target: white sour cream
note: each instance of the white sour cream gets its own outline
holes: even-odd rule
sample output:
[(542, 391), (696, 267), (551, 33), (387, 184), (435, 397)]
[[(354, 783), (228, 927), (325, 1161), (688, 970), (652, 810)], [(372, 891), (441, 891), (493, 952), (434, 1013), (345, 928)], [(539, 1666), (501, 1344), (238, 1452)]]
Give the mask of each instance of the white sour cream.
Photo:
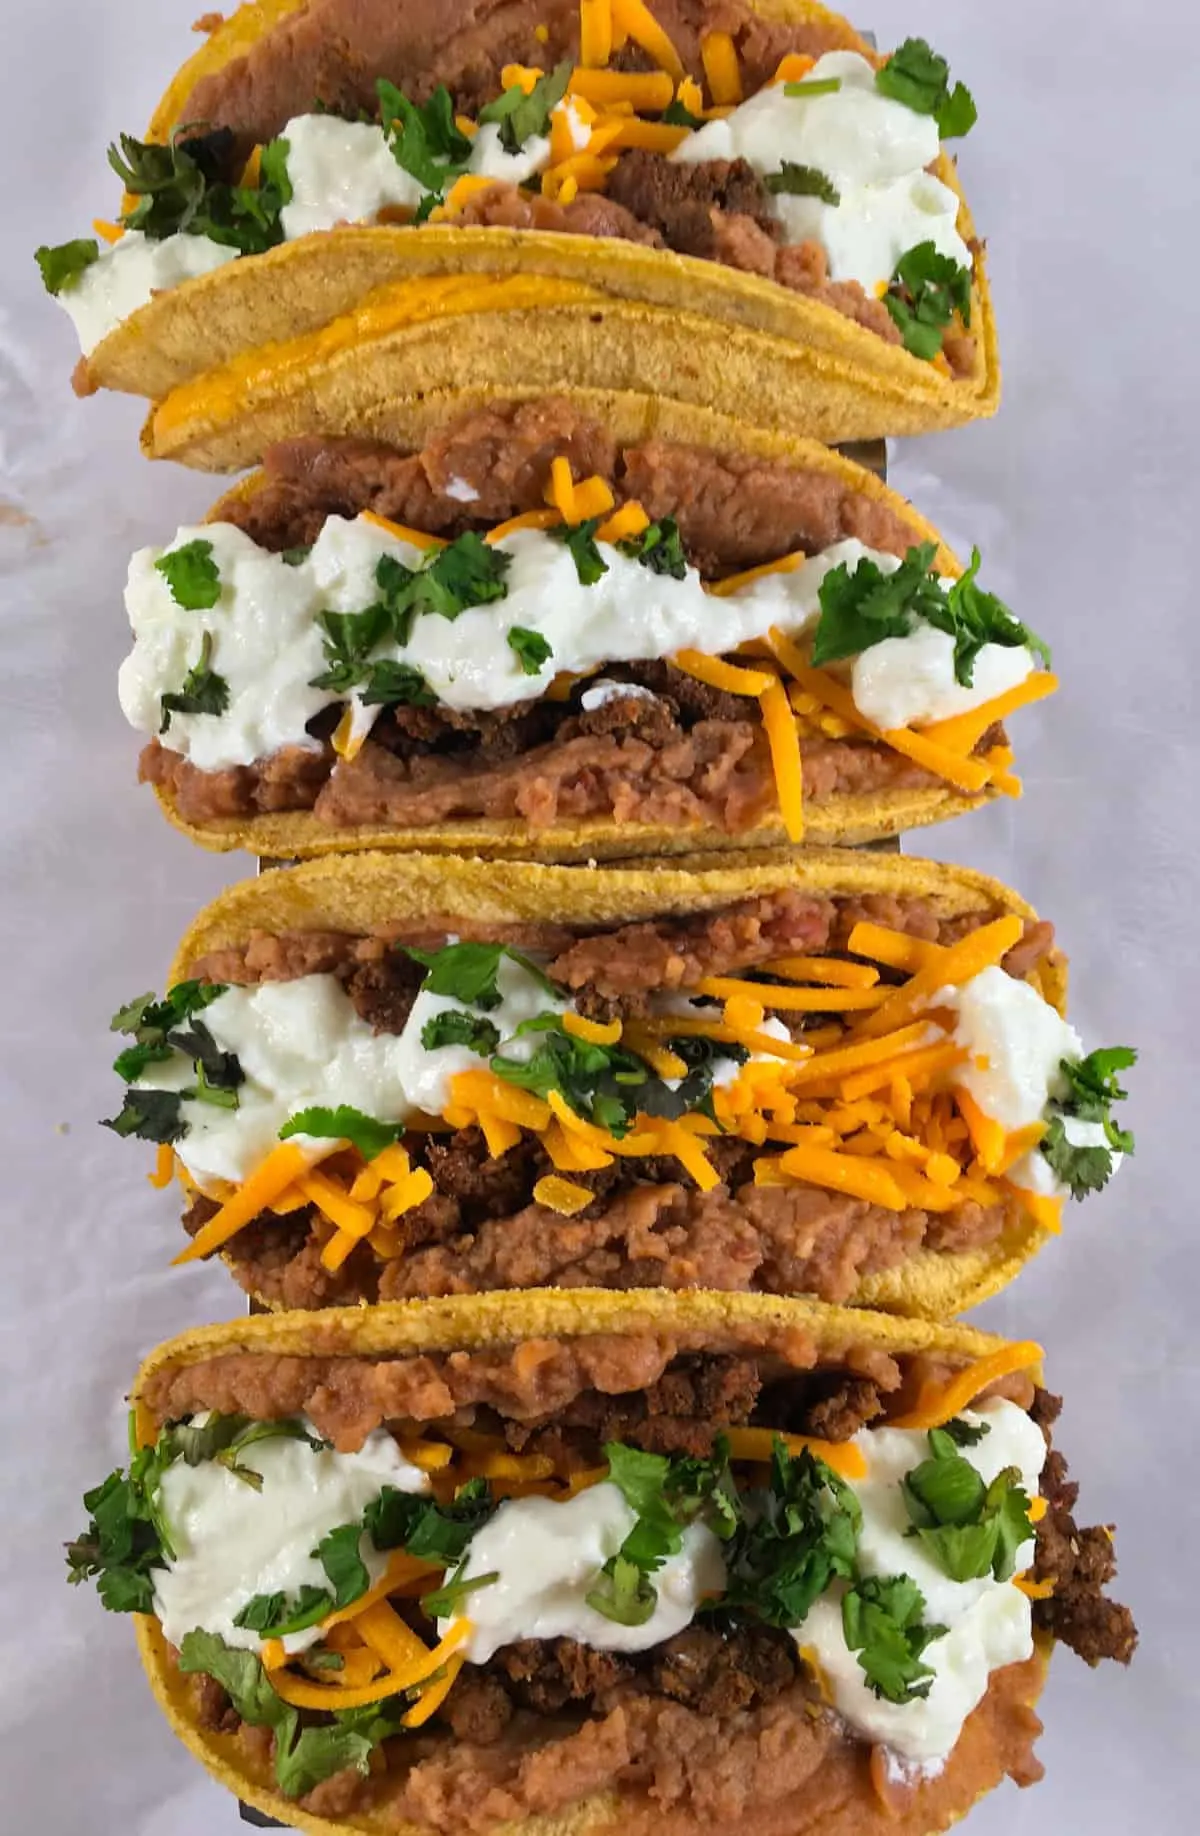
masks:
[[(236, 1109), (187, 1099), (180, 1110), (188, 1131), (175, 1148), (191, 1176), (202, 1184), (216, 1180), (239, 1182), (271, 1151), (288, 1116), (308, 1107), (348, 1104), (375, 1118), (400, 1121), (409, 1113), (403, 1074), (412, 1052), (406, 1034), (375, 1033), (358, 1015), (335, 976), (311, 974), (291, 981), (228, 988), (200, 1016), (221, 1049), (236, 1053), (245, 1075)], [(175, 1090), (195, 1085), (193, 1066), (179, 1058), (147, 1069), (137, 1087)], [(298, 1135), (297, 1144), (309, 1150), (314, 1160), (331, 1151), (331, 1142)]]
[[(385, 1486), (413, 1494), (429, 1492), (429, 1477), (405, 1459), (390, 1434), (375, 1430), (355, 1454), (313, 1449), (304, 1440), (274, 1439), (249, 1446), (238, 1462), (263, 1476), (259, 1491), (211, 1460), (191, 1468), (180, 1459), (163, 1475), (161, 1498), (175, 1555), (164, 1570), (155, 1570), (154, 1609), (168, 1641), (177, 1646), (188, 1632), (198, 1629), (217, 1634), (231, 1647), (259, 1652), (260, 1635), (233, 1622), (253, 1596), (278, 1592), (294, 1594), (303, 1586), (329, 1587), (328, 1577), (312, 1551), (331, 1530), (359, 1518)], [(386, 1569), (387, 1558), (364, 1536), (359, 1551), (374, 1584)], [(305, 1650), (321, 1637), (316, 1625), (283, 1639), (288, 1652)]]
[(102, 247), (97, 259), (55, 297), (73, 321), (83, 355), (90, 355), (103, 339), (136, 310), (148, 303), (154, 293), (169, 290), (187, 280), (211, 271), (236, 258), (239, 251), (202, 236), (178, 233), (161, 240), (151, 240), (138, 231), (126, 231), (116, 243)]
[(288, 143), (286, 165), (293, 195), (280, 216), (285, 238), (289, 241), (310, 233), (331, 229), (337, 224), (367, 222), (388, 205), (415, 209), (426, 188), (397, 162), (379, 125), (345, 121), (333, 115), (307, 114), (290, 120), (282, 132)]
[(875, 69), (855, 52), (829, 52), (816, 61), (805, 82), (839, 80), (840, 90), (822, 95), (789, 96), (783, 83), (766, 87), (723, 118), (704, 124), (669, 157), (683, 163), (743, 157), (762, 175), (780, 172), (785, 161), (815, 168), (831, 180), (841, 199), (836, 206), (808, 197), (779, 194), (772, 200), (787, 243), (817, 240), (826, 251), (832, 280), (856, 280), (868, 291), (892, 277), (903, 254), (920, 243), (931, 240), (939, 251), (969, 269), (972, 257), (956, 228), (960, 200), (950, 188), (925, 170), (940, 152), (936, 121), (882, 95), (875, 86)]
[[(637, 1519), (617, 1486), (605, 1480), (566, 1502), (533, 1497), (506, 1501), (472, 1540), (463, 1575), (467, 1580), (496, 1571), (499, 1579), (467, 1596), (462, 1609), (474, 1628), (463, 1650), (470, 1663), (483, 1664), (502, 1646), (524, 1639), (570, 1638), (596, 1649), (629, 1652), (646, 1650), (680, 1633), (691, 1621), (702, 1598), (724, 1589), (725, 1571), (719, 1540), (705, 1525), (693, 1524), (684, 1532), (683, 1547), (653, 1575), (658, 1604), (647, 1623), (637, 1626), (620, 1625), (587, 1605), (586, 1598), (605, 1562), (617, 1552)], [(452, 1621), (441, 1620), (438, 1631), (444, 1633)]]
[(954, 667), (954, 636), (921, 621), (905, 636), (885, 639), (857, 656), (851, 665), (851, 690), (855, 704), (865, 717), (882, 729), (927, 725), (966, 712), (1017, 686), (1031, 674), (1035, 662), (1027, 647), (985, 644), (975, 659), (971, 686), (957, 682)]
[(502, 998), (500, 1005), (490, 1010), (475, 1009), (455, 999), (421, 990), (398, 1043), (397, 1066), (410, 1106), (436, 1116), (451, 1102), (451, 1082), (459, 1073), (484, 1068), (487, 1059), (459, 1044), (427, 1049), (420, 1043), (423, 1028), (440, 1013), (455, 1012), (490, 1021), (500, 1034), (502, 1053), (526, 1063), (541, 1041), (537, 1033), (514, 1037), (520, 1024), (546, 1012), (563, 1013), (568, 1005), (511, 956), (501, 957), (497, 973), (497, 989)]
[[(925, 1622), (946, 1625), (948, 1633), (925, 1648), (923, 1659), (935, 1672), (929, 1696), (898, 1705), (875, 1697), (842, 1632), (840, 1583), (821, 1598), (793, 1634), (799, 1646), (812, 1648), (830, 1688), (837, 1711), (860, 1737), (883, 1744), (904, 1761), (935, 1772), (954, 1749), (965, 1720), (983, 1696), (992, 1670), (1029, 1658), (1033, 1649), (1030, 1600), (1010, 1582), (997, 1583), (991, 1576), (962, 1583), (951, 1581), (908, 1531), (912, 1525), (899, 1484), (903, 1476), (930, 1455), (924, 1432), (883, 1428), (862, 1431), (855, 1439), (869, 1463), (867, 1477), (853, 1484), (864, 1514), (857, 1558), (864, 1574), (885, 1577), (907, 1574), (919, 1585), (926, 1602)], [(1018, 1467), (1027, 1495), (1035, 1497), (1046, 1452), (1043, 1436), (1026, 1412), (1001, 1399), (962, 1413), (969, 1423), (987, 1423), (990, 1433), (963, 1453), (987, 1483), (1008, 1465)], [(1017, 1552), (1017, 1571), (1032, 1559), (1032, 1539)]]
[(1084, 1054), (1081, 1038), (1034, 987), (1007, 974), (999, 965), (993, 965), (958, 988), (941, 990), (932, 997), (931, 1006), (950, 1009), (955, 1013), (954, 1040), (969, 1053), (967, 1061), (953, 1071), (954, 1081), (971, 1095), (983, 1113), (1011, 1132), (1040, 1120), (1050, 1100), (1066, 1094), (1059, 1066), (1062, 1059), (1078, 1059)]
[(584, 711), (594, 711), (611, 701), (628, 699), (655, 702), (660, 699), (654, 692), (639, 684), (604, 678), (600, 678), (581, 695), (581, 705)]

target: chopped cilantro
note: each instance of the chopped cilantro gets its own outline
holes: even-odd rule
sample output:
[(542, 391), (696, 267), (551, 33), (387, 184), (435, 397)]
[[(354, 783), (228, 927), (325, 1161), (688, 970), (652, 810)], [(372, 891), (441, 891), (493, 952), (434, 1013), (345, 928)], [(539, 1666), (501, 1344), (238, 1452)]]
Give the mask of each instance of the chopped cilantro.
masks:
[(781, 1440), (775, 1442), (767, 1486), (745, 1497), (742, 1520), (729, 1545), (726, 1558), (728, 1574), (724, 1605), (750, 1612), (770, 1625), (786, 1628), (799, 1627), (814, 1602), (836, 1577), (852, 1577), (863, 1513), (855, 1493), (829, 1467), (806, 1450), (792, 1457)]
[(369, 1162), (398, 1140), (403, 1132), (403, 1124), (386, 1122), (368, 1115), (348, 1104), (332, 1107), (313, 1106), (293, 1114), (279, 1131), (279, 1139), (284, 1140), (301, 1134), (318, 1138), (347, 1140)]
[(423, 991), (451, 998), (486, 1011), (499, 1006), (502, 998), (496, 983), (500, 962), (506, 953), (503, 945), (466, 942), (446, 946), (438, 951), (430, 952), (410, 947), (406, 953), (428, 970), (422, 984)]
[(125, 1093), (121, 1109), (115, 1117), (103, 1119), (100, 1125), (111, 1129), (120, 1136), (140, 1139), (164, 1145), (174, 1144), (186, 1134), (188, 1126), (181, 1114), (182, 1093), (163, 1090), (132, 1088)]
[(1016, 1467), (1006, 1468), (987, 1486), (976, 1468), (959, 1453), (955, 1433), (936, 1428), (927, 1437), (932, 1456), (905, 1474), (901, 1487), (915, 1535), (949, 1578), (960, 1583), (990, 1575), (1001, 1582), (1012, 1577), (1016, 1550), (1032, 1533), (1028, 1514), (1029, 1502)]
[(351, 1604), (370, 1587), (370, 1575), (362, 1558), (360, 1546), (365, 1524), (360, 1521), (340, 1525), (323, 1537), (313, 1552), (325, 1570), (333, 1591), (333, 1605), (338, 1611)]
[(454, 1575), (439, 1588), (421, 1596), (420, 1603), (423, 1611), (431, 1618), (449, 1618), (458, 1613), (463, 1600), (479, 1589), (492, 1585), (501, 1578), (500, 1571), (494, 1571), (469, 1579), (463, 1578), (461, 1565)]
[(525, 627), (513, 625), (507, 633), (507, 642), (519, 661), (523, 673), (536, 676), (553, 654), (552, 646), (541, 633)]
[(726, 1539), (732, 1536), (739, 1520), (740, 1507), (728, 1467), (728, 1443), (718, 1435), (712, 1458), (672, 1458), (648, 1453), (619, 1443), (607, 1443), (604, 1450), (610, 1477), (638, 1518), (618, 1552), (603, 1565), (586, 1597), (587, 1604), (614, 1622), (632, 1626), (646, 1623), (654, 1612), (658, 1594), (651, 1578), (664, 1562), (682, 1549), (684, 1529), (710, 1506), (715, 1532)]
[(703, 117), (692, 113), (677, 96), (663, 112), (660, 118), (664, 125), (677, 126), (695, 130), (705, 125)]
[(371, 652), (388, 633), (389, 621), (387, 607), (380, 602), (359, 613), (321, 612), (318, 619), (324, 634), (323, 644), (327, 668), (311, 681), (310, 686), (329, 690), (340, 695), (349, 694), (370, 670), (369, 659)]
[(34, 252), (45, 289), (52, 295), (56, 296), (73, 285), (87, 268), (99, 258), (99, 245), (95, 238), (79, 238), (57, 245), (42, 245)]
[(414, 666), (389, 659), (381, 659), (371, 664), (366, 675), (360, 698), (364, 706), (385, 705), (431, 706), (436, 704), (436, 699), (421, 671)]
[(882, 301), (901, 334), (906, 350), (924, 361), (931, 361), (941, 352), (944, 332), (958, 311), (966, 327), (971, 321), (971, 272), (940, 252), (931, 240), (916, 245), (902, 257)]
[(926, 1601), (916, 1583), (905, 1574), (888, 1578), (870, 1577), (860, 1580), (844, 1594), (842, 1602), (843, 1631), (848, 1649), (854, 1651), (874, 1695), (898, 1704), (926, 1697), (931, 1687), (935, 1672), (920, 1659), (928, 1644), (945, 1635), (946, 1626), (922, 1624)]
[[(1060, 1182), (1068, 1188), (1076, 1201), (1104, 1187), (1113, 1172), (1113, 1153), (1132, 1154), (1135, 1146), (1133, 1132), (1120, 1128), (1111, 1114), (1113, 1104), (1127, 1099), (1127, 1093), (1117, 1080), (1117, 1073), (1136, 1064), (1137, 1052), (1131, 1047), (1100, 1048), (1081, 1060), (1060, 1060), (1060, 1071), (1068, 1093), (1050, 1106), (1048, 1129), (1039, 1143), (1039, 1150)], [(1103, 1125), (1104, 1143), (1077, 1145), (1069, 1141), (1063, 1117)]]
[(620, 541), (617, 545), (621, 553), (639, 561), (653, 573), (681, 579), (687, 575), (687, 562), (678, 525), (673, 518), (668, 517), (652, 523), (638, 536)]
[(262, 1638), (282, 1638), (306, 1629), (321, 1621), (333, 1609), (334, 1603), (329, 1590), (306, 1584), (293, 1595), (280, 1592), (254, 1596), (234, 1618), (233, 1625), (254, 1631)]
[(787, 97), (812, 98), (839, 92), (843, 82), (838, 78), (800, 80), (785, 83), (784, 90)]
[(422, 1045), (427, 1051), (449, 1046), (461, 1046), (483, 1057), (487, 1057), (498, 1050), (501, 1036), (497, 1028), (491, 1021), (460, 1009), (447, 1009), (435, 1015), (423, 1025), (420, 1036)]
[(486, 1479), (474, 1478), (459, 1488), (452, 1502), (440, 1504), (428, 1496), (403, 1492), (386, 1486), (364, 1512), (364, 1527), (378, 1550), (402, 1548), (412, 1556), (448, 1567), (460, 1561), (476, 1531), (494, 1514), (498, 1503), (492, 1496)]
[(176, 1054), (192, 1061), (198, 1080), (194, 1087), (175, 1090), (129, 1089), (120, 1113), (102, 1123), (119, 1134), (170, 1145), (186, 1132), (180, 1105), (188, 1097), (224, 1107), (237, 1107), (237, 1090), (245, 1078), (235, 1053), (220, 1050), (206, 1026), (194, 1017), (225, 991), (224, 985), (186, 981), (176, 984), (161, 1002), (145, 994), (118, 1011), (110, 1024), (111, 1030), (134, 1035), (135, 1043), (118, 1054), (113, 1068), (126, 1083), (134, 1084), (152, 1064), (169, 1062)]
[(841, 203), (840, 193), (829, 177), (817, 168), (783, 159), (779, 171), (766, 174), (764, 178), (766, 189), (773, 194), (783, 194), (815, 197), (826, 204), (835, 207)]
[(231, 184), (223, 177), (234, 157), (234, 136), (227, 128), (200, 135), (181, 130), (165, 145), (143, 143), (125, 134), (109, 151), (109, 162), (137, 203), (122, 218), (124, 225), (158, 241), (178, 232), (201, 235), (246, 254), (261, 253), (284, 240), (280, 213), (293, 196), (287, 168), (288, 142), (278, 138), (263, 147), (257, 186)]
[(517, 1035), (541, 1034), (540, 1042), (527, 1060), (497, 1053), (489, 1062), (492, 1072), (506, 1081), (544, 1098), (553, 1090), (559, 1091), (575, 1112), (619, 1137), (628, 1131), (650, 1073), (643, 1061), (621, 1046), (606, 1046), (579, 1039), (565, 1031), (559, 1014), (544, 1013), (519, 1025)]
[(162, 715), (160, 734), (168, 731), (173, 714), (220, 716), (228, 709), (230, 694), (227, 681), (210, 667), (214, 641), (211, 633), (205, 632), (202, 638), (198, 660), (187, 673), (180, 691), (164, 693), (160, 699)]
[(985, 644), (1030, 648), (1048, 665), (1050, 653), (1040, 638), (1015, 618), (999, 598), (980, 589), (975, 582), (981, 558), (975, 549), (968, 570), (948, 588), (944, 588), (934, 566), (936, 550), (931, 542), (911, 548), (899, 568), (887, 574), (873, 560), (864, 557), (852, 572), (844, 562), (824, 576), (819, 591), (820, 613), (813, 646), (813, 661), (817, 666), (857, 655), (885, 639), (910, 635), (918, 620), (931, 624), (955, 638), (955, 679), (966, 687), (973, 684), (975, 659)]
[(547, 533), (568, 548), (574, 561), (579, 582), (585, 586), (595, 585), (609, 569), (595, 540), (595, 531), (606, 518), (594, 517), (575, 525), (563, 523), (551, 526)]
[(426, 192), (436, 202), (450, 184), (467, 169), (473, 143), (456, 125), (453, 99), (447, 89), (440, 84), (422, 107), (411, 103), (393, 83), (381, 78), (375, 83), (380, 103), (380, 119), (396, 162), (426, 188)]
[(906, 106), (918, 114), (936, 116), (941, 140), (965, 136), (977, 121), (977, 111), (971, 92), (960, 82), (950, 89), (948, 63), (922, 38), (910, 38), (899, 47), (876, 73), (876, 88), (881, 94)]
[(517, 153), (531, 136), (548, 134), (551, 113), (565, 95), (574, 66), (566, 60), (550, 72), (539, 76), (527, 95), (520, 85), (512, 85), (498, 98), (480, 110), (478, 118), (480, 124), (499, 123), (501, 144), (508, 153)]
[(969, 1423), (962, 1418), (956, 1417), (943, 1424), (940, 1428), (930, 1431), (929, 1440), (935, 1450), (944, 1443), (938, 1441), (937, 1437), (945, 1437), (954, 1447), (975, 1446), (990, 1433), (990, 1426), (987, 1422)]
[(312, 552), (312, 544), (294, 546), (280, 551), (280, 559), (286, 566), (295, 567), (302, 565)]
[(1038, 1145), (1038, 1150), (1059, 1182), (1070, 1190), (1073, 1200), (1082, 1201), (1090, 1194), (1102, 1190), (1111, 1176), (1113, 1169), (1113, 1150), (1105, 1143), (1073, 1144), (1067, 1135), (1063, 1118), (1053, 1114)]

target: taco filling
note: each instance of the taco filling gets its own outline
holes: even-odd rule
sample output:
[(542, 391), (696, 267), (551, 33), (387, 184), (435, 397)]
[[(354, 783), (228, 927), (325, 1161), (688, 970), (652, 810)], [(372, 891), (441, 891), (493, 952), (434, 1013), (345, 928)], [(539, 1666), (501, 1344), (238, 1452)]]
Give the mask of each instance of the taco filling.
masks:
[(622, 240), (720, 263), (806, 296), (954, 378), (972, 378), (978, 365), (971, 306), (977, 247), (959, 232), (961, 202), (941, 143), (968, 132), (977, 116), (970, 94), (923, 39), (911, 39), (881, 62), (843, 19), (823, 12), (792, 23), (760, 16), (742, 0), (717, 7), (700, 0), (586, 0), (581, 6), (530, 4), (447, 9), (427, 1), (405, 7), (313, 0), (195, 86), (160, 145), (123, 136), (109, 158), (127, 188), (127, 209), (117, 224), (97, 224), (98, 236), (38, 250), (44, 280), (74, 321), (85, 356), (153, 295), (236, 259), (345, 224), (492, 227)]
[(918, 1313), (931, 1305), (904, 1272), (918, 1255), (948, 1262), (1058, 1230), (1064, 1197), (1102, 1188), (1133, 1142), (1111, 1117), (1131, 1051), (1086, 1051), (1044, 992), (1062, 972), (1051, 927), (975, 899), (807, 892), (799, 884), (695, 916), (597, 927), (398, 916), (366, 933), (243, 931), (244, 942), (198, 954), (162, 1002), (144, 995), (112, 1022), (134, 1040), (115, 1061), (127, 1091), (111, 1128), (160, 1145), (158, 1182), (183, 1181), (191, 1242), (179, 1262), (223, 1251), (245, 1288), (275, 1306), (298, 1307), (544, 1286), (709, 1288), (864, 1299)]
[(119, 677), (123, 711), (150, 738), (140, 768), (182, 820), (201, 830), (242, 817), (305, 811), (326, 831), (422, 831), (472, 819), (512, 824), (533, 836), (590, 822), (738, 835), (764, 827), (800, 839), (804, 806), (929, 788), (957, 798), (1019, 792), (1003, 718), (1055, 688), (1043, 644), (977, 581), (978, 555), (961, 578), (939, 572), (935, 543), (920, 540), (902, 499), (869, 492), (826, 460), (771, 462), (658, 439), (619, 449), (603, 428), (558, 401), (470, 415), (413, 456), (365, 441), (303, 439), (272, 451), (259, 488), (225, 498), (214, 520), (133, 557), (125, 600), (136, 641)]
[(1049, 1637), (1064, 1640), (1089, 1661), (1130, 1659), (1137, 1639), (1130, 1613), (1102, 1593), (1115, 1568), (1110, 1530), (1077, 1528), (1065, 1463), (1049, 1442), (1060, 1404), (1027, 1374), (1037, 1346), (893, 1355), (864, 1334), (837, 1350), (796, 1326), (672, 1331), (665, 1328), (527, 1340), (470, 1350), (365, 1357), (351, 1349), (283, 1356), (265, 1342), (158, 1369), (142, 1391), (131, 1427), (132, 1463), (84, 1498), (92, 1522), (68, 1551), (72, 1581), (95, 1577), (106, 1607), (153, 1616), (142, 1648), (193, 1744), (231, 1783), (349, 1825), (480, 1832), (616, 1792), (624, 1830), (759, 1829), (828, 1836), (943, 1827), (1007, 1774), (1023, 1785), (1039, 1778), (1034, 1711)]

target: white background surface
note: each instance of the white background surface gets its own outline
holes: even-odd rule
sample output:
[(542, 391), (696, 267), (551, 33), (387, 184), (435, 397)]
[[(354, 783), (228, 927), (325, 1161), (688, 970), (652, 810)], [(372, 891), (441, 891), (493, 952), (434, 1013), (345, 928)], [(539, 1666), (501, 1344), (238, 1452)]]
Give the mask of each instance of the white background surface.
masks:
[[(1118, 1522), (1122, 1589), (1143, 1629), (1134, 1669), (1092, 1672), (1060, 1652), (1044, 1702), (1046, 1782), (1026, 1794), (1007, 1786), (974, 1815), (972, 1836), (1177, 1836), (1196, 1829), (1198, 1479), (1195, 1213), (1198, 848), (1197, 645), (1197, 234), (1194, 9), (1174, 0), (1144, 17), (1116, 0), (862, 1), (882, 44), (924, 30), (976, 92), (982, 119), (963, 154), (966, 187), (990, 247), (1007, 387), (998, 421), (905, 447), (892, 477), (958, 546), (985, 548), (985, 580), (1052, 642), (1064, 691), (1015, 722), (1027, 796), (936, 835), (935, 849), (997, 872), (1055, 921), (1073, 962), (1073, 1018), (1091, 1043), (1140, 1043), (1133, 1105), (1140, 1149), (1109, 1194), (1071, 1212), (1068, 1232), (986, 1316), (989, 1325), (1047, 1343), (1049, 1381), (1068, 1398), (1060, 1433), (1090, 1517)], [(65, 1585), (60, 1544), (80, 1527), (79, 1496), (122, 1455), (122, 1393), (143, 1351), (172, 1331), (236, 1311), (236, 1293), (219, 1269), (168, 1271), (178, 1240), (172, 1200), (142, 1182), (146, 1151), (95, 1127), (114, 1102), (108, 1017), (122, 999), (160, 983), (175, 940), (194, 909), (242, 868), (188, 848), (133, 783), (137, 745), (116, 709), (115, 672), (126, 645), (120, 594), (128, 552), (198, 514), (216, 493), (209, 481), (139, 460), (136, 402), (70, 395), (71, 327), (40, 291), (32, 248), (78, 235), (117, 203), (103, 148), (120, 128), (140, 131), (170, 73), (192, 46), (185, 28), (201, 0), (118, 6), (111, 0), (5, 0), (3, 312), (0, 321), (0, 733), (4, 1024), (5, 1234), (0, 1306), (3, 1519), (0, 1528), (0, 1769), (4, 1828), (37, 1836), (235, 1836), (236, 1810), (172, 1741), (143, 1688), (128, 1626)]]

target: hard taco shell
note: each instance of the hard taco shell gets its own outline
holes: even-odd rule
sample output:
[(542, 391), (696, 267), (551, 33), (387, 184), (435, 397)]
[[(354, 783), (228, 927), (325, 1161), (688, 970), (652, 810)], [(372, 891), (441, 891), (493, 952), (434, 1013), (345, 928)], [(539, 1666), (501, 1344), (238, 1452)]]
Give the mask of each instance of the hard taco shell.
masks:
[[(495, 228), (403, 227), (380, 225), (311, 234), (159, 294), (112, 331), (79, 366), (79, 388), (107, 387), (145, 395), (157, 403), (143, 434), (146, 452), (206, 469), (231, 470), (258, 460), (266, 444), (296, 431), (344, 432), (353, 391), (353, 351), (364, 343), (376, 348), (377, 378), (398, 401), (417, 402), (428, 390), (490, 387), (541, 394), (579, 387), (646, 393), (713, 407), (768, 427), (799, 428), (822, 440), (846, 440), (931, 431), (993, 414), (999, 402), (1000, 371), (984, 255), (977, 255), (971, 317), (977, 344), (973, 374), (958, 381), (821, 303), (757, 276), (717, 263), (608, 238)], [(166, 140), (197, 82), (242, 56), (298, 7), (288, 0), (241, 7), (182, 68), (154, 114), (149, 137)], [(810, 0), (751, 0), (752, 10), (775, 21), (819, 21), (844, 47), (875, 55), (848, 23)], [(942, 153), (936, 174), (958, 191), (955, 163)], [(963, 201), (958, 232), (971, 245), (975, 227)]]
[[(996, 916), (1037, 917), (1030, 905), (999, 882), (973, 870), (900, 856), (815, 848), (798, 854), (782, 851), (691, 857), (677, 863), (589, 867), (545, 866), (424, 855), (362, 854), (274, 871), (228, 888), (197, 917), (183, 938), (171, 968), (170, 984), (187, 978), (204, 955), (244, 943), (253, 930), (275, 935), (311, 931), (363, 933), (405, 916), (502, 922), (559, 922), (585, 927), (633, 923), (663, 916), (702, 913), (786, 888), (833, 896), (904, 895), (921, 897), (946, 918), (988, 905)], [(1044, 1243), (1045, 1231), (1025, 1215), (988, 1246), (956, 1254), (919, 1251), (898, 1266), (864, 1278), (854, 1295), (854, 1304), (919, 1319), (944, 1320), (966, 1311), (1005, 1287)], [(1061, 1013), (1065, 1007), (1068, 969), (1059, 956), (1041, 961), (1033, 975), (1034, 986)], [(737, 1309), (747, 1296), (713, 1297)], [(512, 1297), (488, 1296), (502, 1309)]]
[[(521, 821), (469, 817), (412, 829), (381, 826), (334, 828), (306, 811), (217, 818), (199, 824), (182, 816), (169, 786), (154, 787), (166, 818), (192, 841), (219, 853), (241, 848), (264, 858), (293, 859), (380, 848), (568, 861), (685, 853), (698, 849), (776, 846), (787, 839), (781, 818), (733, 836), (713, 826), (642, 823), (596, 818), (531, 830)], [(813, 440), (767, 431), (704, 408), (642, 395), (590, 389), (569, 391), (566, 398), (580, 415), (603, 424), (621, 446), (653, 438), (791, 466), (839, 480), (858, 495), (887, 506), (911, 526), (913, 544), (935, 543), (937, 568), (947, 576), (960, 576), (963, 567), (932, 525), (875, 474)], [(962, 795), (946, 783), (865, 793), (846, 793), (805, 805), (805, 840), (821, 845), (854, 846), (965, 814), (996, 794)], [(419, 451), (431, 438), (477, 410), (515, 401), (507, 389), (462, 389), (408, 403), (393, 398), (377, 368), (378, 352), (366, 345), (354, 354), (356, 401), (345, 431), (387, 442), (402, 451)], [(264, 478), (258, 472), (238, 484), (213, 507), (207, 520), (220, 521), (232, 505), (261, 489)]]
[[(757, 1348), (773, 1333), (803, 1335), (815, 1346), (818, 1361), (837, 1362), (852, 1346), (866, 1346), (901, 1359), (925, 1353), (963, 1365), (1003, 1348), (1004, 1340), (963, 1326), (943, 1326), (764, 1296), (537, 1291), (305, 1314), (266, 1316), (192, 1330), (156, 1349), (141, 1367), (131, 1398), (138, 1406), (153, 1376), (226, 1353), (257, 1351), (299, 1357), (309, 1353), (367, 1356), (466, 1349), (529, 1339), (601, 1333), (679, 1332)], [(267, 1763), (249, 1757), (235, 1736), (222, 1735), (198, 1724), (186, 1682), (173, 1665), (157, 1620), (139, 1615), (135, 1620), (140, 1655), (156, 1699), (174, 1733), (217, 1780), (252, 1808), (310, 1836), (428, 1836), (428, 1831), (366, 1806), (338, 1822), (306, 1811), (280, 1796)], [(864, 1836), (931, 1836), (956, 1822), (1003, 1777), (1003, 1765), (980, 1722), (972, 1717), (938, 1780), (921, 1792), (913, 1807), (897, 1816), (878, 1805), (878, 1818), (853, 1826)], [(507, 1826), (521, 1836), (582, 1836), (613, 1827), (623, 1808), (617, 1794), (589, 1798), (569, 1810)], [(1051, 1645), (1041, 1637), (1026, 1672), (1030, 1686), (1024, 1703), (1031, 1709), (1045, 1680)], [(686, 1825), (672, 1822), (673, 1836), (693, 1836)], [(1030, 1375), (1040, 1382), (1040, 1366), (1030, 1366)]]

